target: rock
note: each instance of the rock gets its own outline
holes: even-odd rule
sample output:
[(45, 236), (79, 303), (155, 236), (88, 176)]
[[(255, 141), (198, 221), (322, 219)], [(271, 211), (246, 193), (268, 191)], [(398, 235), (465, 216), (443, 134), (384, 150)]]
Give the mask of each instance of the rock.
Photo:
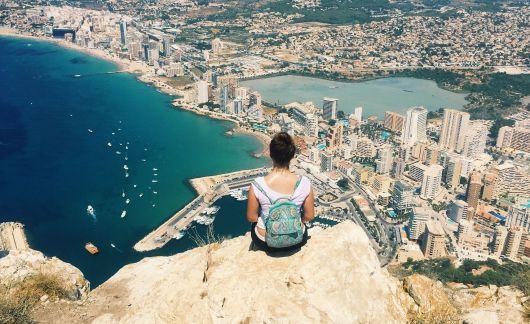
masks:
[(72, 265), (62, 261), (56, 257), (50, 258), (46, 257), (39, 251), (29, 249), (27, 250), (12, 250), (7, 256), (0, 258), (0, 284), (9, 286), (13, 286), (32, 276), (41, 274), (44, 275), (51, 275), (56, 276), (66, 290), (69, 299), (78, 299), (86, 296), (90, 288), (90, 284), (84, 277), (80, 270)]
[(44, 295), (39, 299), (41, 300), (39, 301), (44, 302), (48, 300), (49, 296), (46, 294)]
[[(405, 323), (413, 301), (401, 288), (399, 281), (381, 268), (376, 255), (363, 231), (351, 222), (345, 222), (314, 235), (300, 251), (291, 255), (279, 254), (269, 256), (261, 251), (249, 251), (250, 236), (239, 237), (222, 243), (198, 248), (174, 256), (146, 258), (137, 263), (126, 266), (106, 282), (92, 292), (81, 308), (74, 308), (55, 319), (60, 322), (125, 323), (257, 323), (277, 321), (303, 323)], [(87, 313), (87, 317), (80, 320), (79, 313)]]
[(475, 323), (479, 324), (492, 323), (525, 323), (525, 308), (524, 304), (525, 300), (523, 293), (514, 287), (498, 287), (492, 285), (463, 290), (454, 291), (451, 296), (455, 304), (457, 304), (463, 314), (463, 320), (467, 323)]
[(406, 292), (408, 292), (418, 307), (416, 314), (413, 314), (414, 317), (420, 317), (425, 322), (438, 322), (442, 321), (446, 323), (458, 322), (458, 314), (457, 310), (452, 303), (447, 295), (441, 282), (432, 280), (422, 275), (414, 274), (404, 279), (403, 283), (403, 287)]

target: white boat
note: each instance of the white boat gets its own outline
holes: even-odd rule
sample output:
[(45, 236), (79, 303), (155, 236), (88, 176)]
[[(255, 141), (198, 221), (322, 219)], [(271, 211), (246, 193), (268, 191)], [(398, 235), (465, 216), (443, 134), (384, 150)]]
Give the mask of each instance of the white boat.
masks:
[(125, 176), (127, 179), (129, 176), (129, 175), (126, 171)]
[(115, 132), (110, 133), (113, 135), (115, 135)]
[(138, 186), (135, 184), (132, 186), (135, 188)]
[(126, 216), (127, 212), (128, 211), (123, 210), (125, 211), (122, 211), (121, 216), (121, 218), (124, 218)]
[(130, 144), (127, 140), (126, 144), (129, 145)]
[(180, 239), (185, 235), (185, 231), (181, 231), (183, 230), (179, 231), (171, 238), (175, 238), (173, 239), (178, 240)]
[(158, 176), (158, 173), (155, 173), (152, 175), (157, 176)]
[(107, 144), (110, 148), (112, 145), (109, 141)]
[(92, 129), (88, 129), (89, 134), (90, 133), (93, 133), (93, 130)]
[(121, 131), (121, 128), (118, 128), (118, 131)]
[(126, 161), (128, 161), (128, 157), (126, 155), (124, 159)]
[(158, 171), (158, 169), (156, 168), (151, 169), (154, 171)]
[(156, 205), (157, 204), (152, 204), (152, 207), (155, 207)]
[(118, 144), (121, 146), (123, 146), (123, 144), (121, 143)]
[(75, 74), (74, 77), (77, 78), (81, 77), (81, 75), (79, 74)]
[(125, 202), (127, 204), (129, 204), (130, 203), (130, 199), (126, 199)]
[(159, 193), (157, 191), (153, 191), (153, 194), (157, 195), (155, 194)]
[(146, 159), (141, 159), (141, 161), (146, 162)]
[(89, 215), (94, 217), (95, 215), (95, 209), (90, 205), (88, 205), (87, 208), (87, 212)]
[(110, 245), (112, 248), (116, 248), (115, 244), (111, 243)]
[(144, 151), (147, 151), (147, 148), (144, 148)]
[(118, 155), (121, 155), (121, 151), (116, 151), (117, 156)]
[(125, 149), (128, 150), (128, 146), (125, 146)]
[(143, 195), (143, 193), (141, 193), (140, 192), (139, 197), (142, 197)]
[(127, 164), (124, 164), (123, 168), (125, 169), (123, 170), (128, 170), (128, 168)]
[(125, 197), (125, 193), (123, 189), (122, 190), (122, 197)]
[(153, 178), (152, 183), (156, 183), (159, 181), (155, 179), (154, 180)]

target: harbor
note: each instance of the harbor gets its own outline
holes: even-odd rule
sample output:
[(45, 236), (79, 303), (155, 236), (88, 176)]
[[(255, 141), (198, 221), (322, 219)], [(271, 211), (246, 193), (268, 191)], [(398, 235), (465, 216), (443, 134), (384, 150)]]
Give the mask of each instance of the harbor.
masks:
[(184, 232), (190, 225), (194, 221), (204, 225), (211, 224), (212, 216), (216, 211), (213, 205), (217, 199), (230, 194), (239, 200), (245, 199), (243, 192), (255, 178), (264, 175), (268, 172), (268, 168), (258, 168), (217, 175), (191, 179), (190, 183), (199, 195), (191, 201), (173, 215), (165, 222), (134, 245), (135, 250), (141, 252), (149, 251), (163, 247), (166, 244), (172, 239), (178, 239), (182, 237)]

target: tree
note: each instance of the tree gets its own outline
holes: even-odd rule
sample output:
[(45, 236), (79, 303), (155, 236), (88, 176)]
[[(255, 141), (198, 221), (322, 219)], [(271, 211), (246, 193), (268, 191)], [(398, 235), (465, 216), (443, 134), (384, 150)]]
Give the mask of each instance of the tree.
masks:
[(345, 115), (344, 111), (340, 110), (338, 110), (337, 113), (337, 118), (340, 119), (344, 119), (345, 117)]
[(350, 189), (349, 188), (349, 182), (347, 178), (343, 177), (343, 178), (337, 181), (337, 185), (344, 190)]

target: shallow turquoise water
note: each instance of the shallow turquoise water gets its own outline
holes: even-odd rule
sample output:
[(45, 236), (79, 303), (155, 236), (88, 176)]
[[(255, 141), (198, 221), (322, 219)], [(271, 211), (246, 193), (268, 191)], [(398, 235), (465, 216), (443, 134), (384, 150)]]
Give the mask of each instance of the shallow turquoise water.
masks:
[[(136, 261), (147, 255), (167, 255), (190, 248), (194, 244), (188, 239), (173, 242), (164, 249), (144, 254), (134, 252), (131, 246), (195, 196), (187, 181), (191, 178), (262, 166), (268, 161), (250, 156), (261, 147), (257, 139), (241, 136), (227, 137), (223, 134), (232, 125), (197, 116), (191, 113), (171, 108), (171, 98), (140, 82), (128, 74), (106, 74), (117, 69), (113, 64), (49, 43), (7, 38), (0, 38), (0, 168), (0, 221), (20, 221), (26, 225), (31, 246), (50, 256), (56, 256), (79, 267), (94, 286), (100, 284), (125, 264)], [(219, 234), (235, 236), (244, 233), (247, 227), (243, 203), (225, 197), (219, 203), (222, 208), (214, 225)], [(102, 252), (92, 257), (83, 248), (87, 241), (94, 242)], [(90, 217), (86, 211), (89, 204), (95, 208), (97, 219)], [(120, 219), (121, 210), (127, 210), (126, 218)], [(125, 177), (124, 163), (128, 168), (129, 178)], [(118, 249), (110, 248), (112, 242)]]
[(318, 107), (322, 107), (323, 97), (331, 97), (339, 99), (339, 109), (349, 113), (353, 112), (354, 108), (360, 106), (364, 107), (363, 116), (375, 115), (382, 118), (385, 111), (405, 112), (411, 106), (424, 106), (431, 111), (446, 107), (461, 108), (467, 103), (465, 99), (466, 94), (451, 92), (440, 88), (432, 81), (410, 78), (387, 78), (370, 81), (353, 83), (339, 82), (307, 77), (289, 75), (245, 81), (241, 84), (261, 93), (266, 102), (284, 104), (295, 101), (311, 101)]

